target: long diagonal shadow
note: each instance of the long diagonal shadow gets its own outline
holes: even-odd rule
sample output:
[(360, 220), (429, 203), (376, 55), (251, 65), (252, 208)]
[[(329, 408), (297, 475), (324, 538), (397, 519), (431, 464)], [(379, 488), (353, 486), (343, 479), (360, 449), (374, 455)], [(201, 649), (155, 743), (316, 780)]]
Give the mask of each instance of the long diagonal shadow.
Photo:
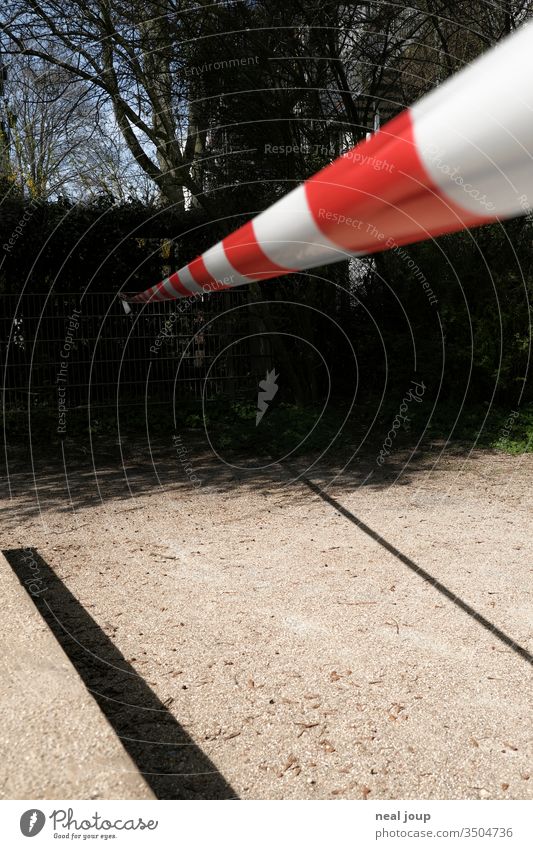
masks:
[(32, 557), (32, 575), (39, 575), (42, 594), (31, 596), (36, 606), (117, 734), (124, 748), (136, 764), (158, 799), (237, 799), (237, 795), (211, 761), (193, 741), (143, 679), (35, 549), (26, 548), (3, 551), (22, 585), (28, 577), (28, 555)]
[(282, 463), (287, 469), (313, 491), (317, 495), (396, 558), (424, 580), (432, 585), (435, 589), (472, 618), (523, 659), (533, 666), (533, 655), (466, 602), (415, 562), (396, 548), (377, 532), (367, 525), (333, 497), (326, 493), (315, 483), (304, 476), (300, 476), (286, 463)]

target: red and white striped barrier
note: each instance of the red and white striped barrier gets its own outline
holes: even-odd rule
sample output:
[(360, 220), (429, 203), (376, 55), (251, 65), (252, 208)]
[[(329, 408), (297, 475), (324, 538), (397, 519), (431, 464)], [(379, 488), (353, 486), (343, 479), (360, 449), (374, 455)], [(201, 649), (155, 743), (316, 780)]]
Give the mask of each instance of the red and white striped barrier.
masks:
[(527, 25), (362, 142), (174, 274), (141, 294), (121, 296), (131, 302), (159, 301), (221, 290), (379, 251), (527, 212), (533, 207), (533, 25)]

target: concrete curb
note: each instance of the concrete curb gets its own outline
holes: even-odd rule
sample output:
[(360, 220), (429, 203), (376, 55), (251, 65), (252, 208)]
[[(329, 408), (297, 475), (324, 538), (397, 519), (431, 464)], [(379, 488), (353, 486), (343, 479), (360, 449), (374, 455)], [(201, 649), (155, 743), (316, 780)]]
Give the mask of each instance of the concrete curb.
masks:
[(3, 756), (0, 768), (0, 799), (154, 799), (153, 794), (56, 639), (41, 617), (4, 556), (0, 552), (0, 600), (3, 622), (0, 637), (0, 707), (2, 718), (0, 729), (0, 744)]

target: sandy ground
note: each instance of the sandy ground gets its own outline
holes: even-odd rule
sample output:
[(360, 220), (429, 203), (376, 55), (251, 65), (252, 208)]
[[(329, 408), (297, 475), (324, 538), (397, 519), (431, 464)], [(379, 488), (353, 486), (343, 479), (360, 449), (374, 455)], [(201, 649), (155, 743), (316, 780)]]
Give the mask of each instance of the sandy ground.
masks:
[(48, 577), (49, 607), (86, 667), (86, 680), (159, 796), (174, 798), (531, 798), (533, 794), (532, 720), (533, 572), (531, 523), (533, 455), (515, 457), (485, 452), (434, 451), (414, 456), (404, 469), (400, 455), (382, 471), (359, 459), (335, 481), (332, 467), (313, 468), (307, 475), (325, 496), (281, 466), (250, 472), (233, 469), (190, 444), (188, 450), (200, 486), (194, 487), (169, 449), (130, 457), (124, 466), (102, 456), (93, 470), (90, 458), (71, 452), (63, 465), (39, 462), (36, 482), (15, 462), (10, 472), (11, 498), (2, 500), (2, 549), (36, 548)]

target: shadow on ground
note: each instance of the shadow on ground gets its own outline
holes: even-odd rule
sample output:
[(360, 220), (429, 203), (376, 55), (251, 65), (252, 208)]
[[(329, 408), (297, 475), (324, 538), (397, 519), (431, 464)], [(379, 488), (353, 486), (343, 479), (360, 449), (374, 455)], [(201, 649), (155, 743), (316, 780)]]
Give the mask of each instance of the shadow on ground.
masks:
[(3, 552), (24, 587), (26, 587), (24, 565), (30, 551), (33, 563), (38, 565), (42, 578), (43, 594), (31, 598), (83, 680), (85, 685), (114, 729), (125, 749), (133, 760), (156, 796), (161, 799), (232, 799), (239, 798), (211, 761), (193, 741), (147, 684), (35, 549), (12, 549)]
[[(198, 435), (185, 433), (183, 439), (186, 454), (180, 457), (172, 444), (164, 443), (129, 445), (95, 445), (92, 454), (73, 444), (64, 443), (55, 453), (47, 452), (30, 458), (27, 450), (19, 448), (8, 452), (7, 476), (4, 468), (3, 497), (14, 501), (6, 501), (0, 511), (7, 523), (15, 521), (14, 507), (18, 516), (29, 519), (50, 511), (70, 514), (75, 510), (99, 506), (112, 501), (130, 501), (133, 497), (164, 491), (189, 494), (195, 491), (186, 468), (188, 463), (203, 488), (222, 493), (238, 488), (267, 493), (290, 486), (292, 479), (276, 461), (269, 463), (265, 458), (241, 457), (234, 454), (219, 458)], [(352, 491), (362, 487), (382, 490), (394, 485), (408, 485), (433, 468), (443, 446), (432, 443), (424, 449), (411, 450), (404, 448), (379, 466), (373, 453), (368, 451), (351, 457), (349, 448), (342, 455), (328, 455), (315, 464), (317, 456), (299, 456), (292, 462), (297, 475), (306, 474), (326, 487), (335, 480), (335, 490)], [(306, 500), (305, 488), (291, 487), (291, 498), (295, 503)], [(468, 452), (467, 446), (455, 445), (446, 447), (446, 452), (466, 456)]]
[[(429, 584), (449, 601), (465, 613), (529, 664), (533, 666), (533, 657), (527, 649), (518, 643), (440, 581), (412, 559), (406, 555), (374, 529), (360, 519), (336, 499), (320, 488), (317, 484), (305, 477), (301, 477), (302, 482), (316, 495), (332, 507), (344, 518), (354, 525), (424, 581)], [(292, 470), (294, 474), (297, 470)]]

